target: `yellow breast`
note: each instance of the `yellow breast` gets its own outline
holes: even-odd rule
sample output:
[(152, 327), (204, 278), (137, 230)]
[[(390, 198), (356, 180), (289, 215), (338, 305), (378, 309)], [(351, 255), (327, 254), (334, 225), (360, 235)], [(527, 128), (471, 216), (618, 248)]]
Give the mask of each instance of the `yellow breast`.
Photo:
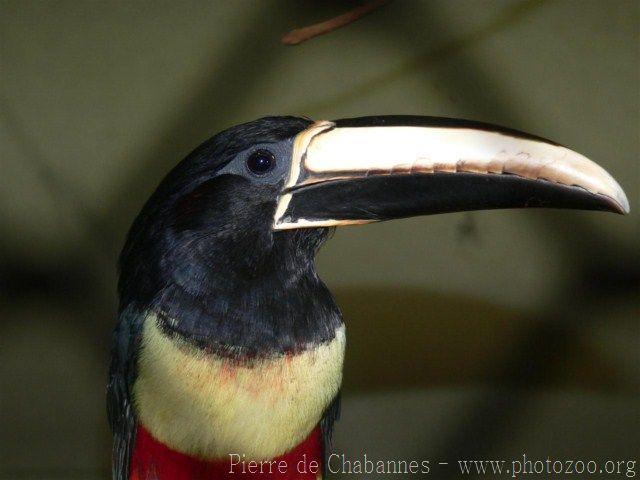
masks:
[(158, 328), (155, 314), (149, 314), (145, 320), (141, 350), (138, 361), (138, 375), (134, 387), (134, 400), (139, 419), (154, 437), (174, 449), (190, 455), (210, 460), (225, 457), (231, 453), (245, 454), (248, 460), (265, 460), (281, 455), (304, 440), (318, 423), (325, 409), (338, 392), (341, 383), (345, 341), (344, 325), (337, 329), (334, 340), (295, 355), (284, 355), (242, 364), (211, 354), (207, 354), (181, 341), (168, 337)]

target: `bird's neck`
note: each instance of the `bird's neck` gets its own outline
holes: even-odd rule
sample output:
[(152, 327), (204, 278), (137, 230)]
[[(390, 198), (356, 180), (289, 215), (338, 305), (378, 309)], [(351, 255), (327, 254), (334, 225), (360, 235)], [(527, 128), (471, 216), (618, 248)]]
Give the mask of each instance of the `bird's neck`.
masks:
[(167, 231), (162, 235), (148, 235), (159, 228), (156, 224), (145, 227), (142, 217), (141, 233), (134, 228), (130, 234), (120, 260), (119, 294), (121, 310), (131, 306), (139, 310), (155, 312), (160, 318), (161, 327), (167, 334), (174, 334), (205, 351), (224, 355), (230, 351), (242, 357), (260, 357), (293, 353), (308, 349), (309, 345), (330, 341), (341, 324), (341, 315), (329, 291), (315, 273), (314, 256), (332, 230), (325, 228), (273, 232), (270, 225), (244, 224), (214, 231)]
[(269, 263), (256, 266), (256, 271), (240, 274), (234, 271), (228, 273), (215, 267), (207, 269), (193, 261), (188, 267), (193, 270), (184, 275), (178, 273), (163, 290), (157, 306), (150, 307), (159, 315), (162, 330), (169, 334), (175, 334), (199, 348), (223, 356), (260, 357), (284, 354), (293, 354), (308, 349), (309, 345), (322, 344), (333, 339), (336, 330), (342, 323), (339, 310), (331, 294), (317, 275), (312, 261), (295, 262), (290, 258), (279, 258), (275, 257)]
[(309, 436), (296, 447), (287, 453), (271, 460), (261, 461), (253, 461), (243, 458), (241, 454), (230, 454), (228, 458), (212, 461), (198, 459), (171, 449), (157, 440), (142, 426), (138, 426), (131, 467), (130, 480), (209, 480), (231, 479), (276, 480), (299, 479), (317, 480), (322, 477), (323, 457), (320, 426), (313, 430)]

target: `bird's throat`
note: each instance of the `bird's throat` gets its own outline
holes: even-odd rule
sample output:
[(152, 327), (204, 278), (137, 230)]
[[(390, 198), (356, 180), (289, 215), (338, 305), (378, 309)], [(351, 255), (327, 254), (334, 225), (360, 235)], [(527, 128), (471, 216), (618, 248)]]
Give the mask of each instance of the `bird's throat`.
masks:
[(162, 288), (162, 293), (151, 302), (140, 302), (147, 309), (158, 313), (159, 324), (164, 333), (177, 336), (202, 350), (229, 358), (244, 357), (262, 358), (308, 350), (309, 345), (319, 345), (332, 340), (336, 330), (342, 326), (341, 314), (330, 292), (317, 275), (311, 261), (281, 253), (291, 248), (279, 248), (268, 266), (263, 265), (252, 275), (240, 275), (227, 273), (225, 269), (207, 268), (195, 261), (183, 275), (173, 271), (174, 280)]

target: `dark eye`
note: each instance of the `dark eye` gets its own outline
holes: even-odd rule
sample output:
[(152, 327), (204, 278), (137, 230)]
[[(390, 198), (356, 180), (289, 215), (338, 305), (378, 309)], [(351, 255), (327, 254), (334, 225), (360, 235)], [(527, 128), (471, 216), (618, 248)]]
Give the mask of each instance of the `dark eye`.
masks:
[(263, 175), (273, 169), (276, 163), (274, 155), (270, 152), (266, 150), (258, 150), (250, 155), (246, 161), (248, 169), (253, 173), (257, 175)]

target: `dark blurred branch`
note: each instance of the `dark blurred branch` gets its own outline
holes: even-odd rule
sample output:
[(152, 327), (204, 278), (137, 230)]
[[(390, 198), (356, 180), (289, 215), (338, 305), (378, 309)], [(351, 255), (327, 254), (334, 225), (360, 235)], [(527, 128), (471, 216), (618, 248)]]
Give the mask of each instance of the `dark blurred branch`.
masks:
[(281, 39), (282, 43), (286, 45), (296, 45), (313, 38), (317, 36), (323, 35), (354, 22), (366, 15), (390, 2), (392, 0), (374, 0), (328, 20), (305, 27), (292, 30), (284, 35)]
[[(450, 59), (498, 35), (520, 23), (543, 6), (547, 0), (523, 0), (525, 1), (508, 3), (496, 16), (483, 25), (474, 30), (459, 35), (451, 39), (438, 39), (439, 32), (433, 32), (434, 39), (424, 51), (380, 75), (358, 83), (355, 80), (346, 85), (333, 97), (325, 97), (300, 106), (298, 111), (311, 115), (318, 115), (323, 112), (331, 112), (335, 109), (365, 97), (372, 97), (384, 88), (406, 76), (422, 72), (432, 72), (435, 63)], [(398, 31), (385, 24), (385, 20), (381, 19), (380, 26), (382, 34), (389, 32), (390, 38), (393, 34), (402, 43), (401, 37), (410, 38), (405, 47), (410, 52), (416, 51), (415, 39), (418, 34), (413, 31), (409, 34), (409, 24)], [(457, 96), (464, 92), (451, 87), (452, 93)], [(467, 92), (472, 96), (476, 92)]]

